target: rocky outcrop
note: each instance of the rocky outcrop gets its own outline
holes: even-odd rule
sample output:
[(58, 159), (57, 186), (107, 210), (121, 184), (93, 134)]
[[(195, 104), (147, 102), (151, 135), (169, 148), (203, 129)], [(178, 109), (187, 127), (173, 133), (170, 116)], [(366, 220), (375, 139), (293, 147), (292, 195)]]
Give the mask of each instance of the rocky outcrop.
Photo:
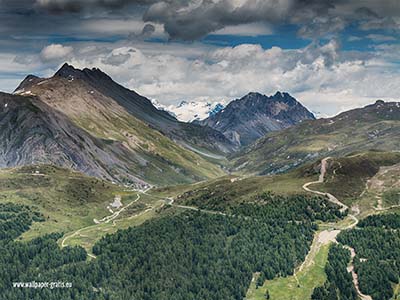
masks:
[[(124, 151), (118, 144), (111, 145), (100, 139), (95, 138), (73, 124), (67, 117), (53, 109), (34, 96), (23, 96), (0, 93), (0, 167), (11, 167), (35, 164), (52, 164), (77, 170), (89, 175), (112, 181), (118, 180), (132, 183), (137, 186), (143, 186), (145, 182), (137, 177), (132, 175), (127, 164), (115, 155), (115, 151)], [(118, 170), (118, 174), (111, 171)]]

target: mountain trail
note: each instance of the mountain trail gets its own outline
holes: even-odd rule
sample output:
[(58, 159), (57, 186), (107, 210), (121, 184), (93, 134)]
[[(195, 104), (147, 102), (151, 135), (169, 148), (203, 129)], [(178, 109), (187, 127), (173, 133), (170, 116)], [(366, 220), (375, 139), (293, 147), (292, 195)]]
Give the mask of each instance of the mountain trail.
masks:
[(333, 203), (338, 205), (341, 206), (340, 212), (341, 211), (342, 212), (346, 211), (349, 207), (337, 199), (336, 197), (329, 193), (325, 192), (318, 191), (310, 189), (309, 186), (314, 184), (323, 183), (326, 174), (327, 168), (327, 161), (332, 157), (328, 157), (321, 160), (321, 166), (319, 178), (317, 181), (308, 182), (303, 185), (303, 189), (309, 192), (320, 195), (328, 197), (328, 200)]
[[(329, 231), (322, 231), (319, 235), (315, 237), (310, 251), (302, 265), (300, 267), (298, 271), (301, 271), (308, 264), (307, 261), (313, 261), (314, 252), (318, 251), (314, 249), (319, 249), (318, 244), (314, 241), (321, 238), (321, 234), (325, 232), (326, 237), (328, 242), (332, 241), (333, 242), (337, 243), (336, 238), (339, 233), (343, 230), (353, 229), (358, 224), (359, 220), (356, 216), (361, 213), (358, 205), (351, 208), (356, 213), (347, 215), (355, 221), (344, 229)], [(320, 175), (318, 181), (309, 182), (303, 185), (303, 189), (307, 191), (315, 194), (327, 196), (329, 201), (343, 207), (339, 210), (343, 212), (346, 211), (349, 207), (341, 202), (334, 196), (328, 193), (320, 192), (322, 191), (311, 190), (308, 186), (318, 183), (323, 183), (324, 181), (327, 169), (327, 161), (332, 157), (329, 157), (322, 159), (321, 164)], [(352, 273), (353, 283), (357, 292), (358, 296), (363, 300), (373, 300), (371, 296), (362, 293), (359, 288), (358, 276), (354, 269), (354, 258), (356, 254), (355, 250), (348, 245), (343, 246), (351, 252), (351, 261), (349, 266), (348, 271)]]
[[(66, 241), (78, 235), (83, 231), (100, 225), (104, 223), (105, 224), (115, 220), (120, 214), (122, 212), (140, 199), (140, 194), (138, 193), (136, 199), (112, 214), (103, 218), (99, 220), (94, 219), (95, 224), (91, 225), (81, 228), (69, 235), (65, 236), (61, 243), (62, 248), (67, 246)], [(87, 255), (93, 258), (92, 255), (89, 254)]]
[(347, 245), (343, 247), (347, 249), (351, 252), (351, 261), (349, 266), (347, 270), (352, 274), (353, 282), (354, 285), (358, 295), (361, 299), (362, 300), (373, 300), (371, 296), (363, 294), (360, 290), (359, 287), (358, 276), (354, 269), (354, 259), (356, 255), (355, 249)]

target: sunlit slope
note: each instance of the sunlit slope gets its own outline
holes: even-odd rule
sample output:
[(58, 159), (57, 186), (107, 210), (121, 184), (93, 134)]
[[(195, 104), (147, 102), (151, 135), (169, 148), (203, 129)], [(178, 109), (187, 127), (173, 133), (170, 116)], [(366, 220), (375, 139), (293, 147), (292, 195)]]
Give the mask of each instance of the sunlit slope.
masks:
[(398, 137), (400, 133), (400, 103), (395, 102), (387, 103), (378, 100), (375, 104), (346, 112), (332, 118), (307, 121), (285, 130), (268, 134), (243, 151), (233, 156), (233, 169), (237, 171), (264, 174), (284, 172), (297, 166), (328, 156), (342, 156), (357, 151), (367, 151), (373, 149), (388, 151), (395, 151), (400, 149), (400, 141)]
[[(45, 128), (41, 134), (41, 139), (58, 139), (58, 143), (70, 145), (64, 147), (56, 153), (48, 149), (43, 150), (50, 159), (44, 163), (59, 163), (51, 160), (54, 155), (65, 152), (69, 149), (78, 148), (67, 155), (63, 155), (66, 162), (58, 165), (72, 167), (80, 171), (106, 179), (126, 183), (161, 185), (193, 182), (219, 176), (223, 174), (219, 166), (208, 161), (199, 155), (183, 147), (147, 124), (131, 115), (126, 110), (111, 99), (95, 90), (85, 82), (81, 80), (72, 80), (62, 77), (56, 77), (47, 80), (35, 78), (31, 78), (30, 87), (18, 92), (21, 96), (4, 94), (4, 105), (10, 101), (14, 102), (18, 99), (18, 110), (31, 110), (27, 117), (34, 119), (55, 119), (49, 127), (46, 121), (41, 122), (39, 128)], [(10, 132), (12, 126), (20, 126), (19, 122), (29, 122), (29, 120), (17, 119), (17, 123), (9, 124)], [(11, 104), (3, 112), (20, 116), (20, 112), (10, 112)], [(68, 129), (60, 128), (64, 123), (68, 123)], [(83, 167), (80, 161), (85, 161), (89, 167)], [(54, 131), (50, 137), (46, 135), (46, 131)], [(74, 156), (85, 156), (78, 161)], [(30, 149), (17, 149), (22, 152)], [(10, 164), (15, 160), (9, 159)]]

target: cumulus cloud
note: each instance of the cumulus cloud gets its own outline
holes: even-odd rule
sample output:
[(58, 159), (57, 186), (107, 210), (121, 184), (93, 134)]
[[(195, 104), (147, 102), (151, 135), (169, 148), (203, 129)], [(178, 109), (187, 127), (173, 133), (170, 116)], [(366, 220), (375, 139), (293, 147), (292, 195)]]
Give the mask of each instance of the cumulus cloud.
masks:
[(42, 61), (46, 62), (57, 61), (62, 60), (67, 58), (72, 54), (73, 50), (73, 48), (69, 46), (64, 46), (60, 44), (52, 44), (43, 48), (40, 54)]
[(396, 99), (400, 93), (400, 75), (395, 64), (391, 64), (374, 54), (359, 53), (350, 55), (340, 51), (340, 45), (335, 39), (323, 45), (315, 44), (296, 50), (287, 50), (277, 47), (265, 49), (258, 45), (245, 44), (234, 47), (203, 49), (194, 58), (170, 51), (154, 52), (145, 47), (127, 46), (105, 50), (94, 57), (89, 50), (80, 49), (87, 54), (74, 57), (69, 62), (78, 67), (99, 67), (120, 83), (146, 96), (157, 100), (165, 105), (176, 104), (183, 100), (206, 101), (228, 101), (242, 96), (253, 90), (271, 95), (278, 90), (290, 92), (312, 110), (331, 115), (343, 110), (370, 103), (380, 98), (388, 100)]

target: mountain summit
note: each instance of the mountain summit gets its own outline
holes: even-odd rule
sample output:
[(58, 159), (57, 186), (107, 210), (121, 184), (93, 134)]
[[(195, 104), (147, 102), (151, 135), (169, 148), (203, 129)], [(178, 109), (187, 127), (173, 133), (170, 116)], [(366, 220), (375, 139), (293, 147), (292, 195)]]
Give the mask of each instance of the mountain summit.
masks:
[(202, 125), (211, 127), (223, 133), (229, 140), (238, 145), (244, 146), (249, 144), (268, 133), (272, 131), (281, 130), (309, 119), (315, 119), (314, 115), (289, 94), (278, 92), (272, 96), (268, 96), (258, 93), (252, 92), (241, 98), (230, 102), (223, 110), (201, 122)]
[[(69, 88), (78, 84), (81, 88), (85, 85), (84, 98), (88, 98), (88, 93), (97, 100), (90, 103), (86, 102), (88, 109), (94, 109), (93, 104), (97, 105), (100, 98), (107, 98), (134, 117), (172, 139), (183, 146), (199, 153), (219, 153), (217, 154), (232, 152), (235, 147), (223, 134), (209, 127), (204, 128), (200, 125), (184, 123), (179, 121), (173, 116), (166, 111), (162, 110), (156, 108), (149, 99), (140, 95), (134, 91), (126, 88), (117, 83), (109, 76), (96, 67), (91, 69), (85, 68), (80, 70), (66, 63), (58, 70), (52, 78), (48, 79), (41, 79), (37, 77), (28, 76), (20, 85), (17, 89), (18, 94), (29, 92), (35, 94), (47, 94), (46, 99), (51, 98), (53, 103), (57, 97), (56, 103), (59, 109), (64, 112), (70, 110), (71, 106), (67, 98), (62, 96), (65, 94), (72, 96), (77, 93)], [(83, 110), (82, 105), (79, 110)]]
[[(136, 186), (172, 184), (192, 182), (222, 175), (222, 170), (217, 166), (209, 162), (196, 152), (212, 153), (231, 143), (222, 134), (210, 128), (205, 129), (199, 125), (182, 123), (166, 112), (157, 110), (148, 99), (119, 85), (99, 69), (77, 69), (65, 63), (51, 78), (41, 78), (31, 75), (27, 76), (12, 95), (6, 94), (0, 95), (0, 101), (4, 109), (0, 110), (3, 125), (9, 129), (3, 131), (4, 143), (0, 145), (0, 165), (9, 167), (39, 163), (47, 163), (70, 168), (108, 180), (132, 184)], [(19, 128), (29, 128), (33, 127), (28, 132), (32, 137), (25, 140), (23, 145), (17, 136), (11, 135)], [(15, 106), (8, 104), (17, 102), (21, 105)], [(22, 111), (26, 117), (22, 119)]]

